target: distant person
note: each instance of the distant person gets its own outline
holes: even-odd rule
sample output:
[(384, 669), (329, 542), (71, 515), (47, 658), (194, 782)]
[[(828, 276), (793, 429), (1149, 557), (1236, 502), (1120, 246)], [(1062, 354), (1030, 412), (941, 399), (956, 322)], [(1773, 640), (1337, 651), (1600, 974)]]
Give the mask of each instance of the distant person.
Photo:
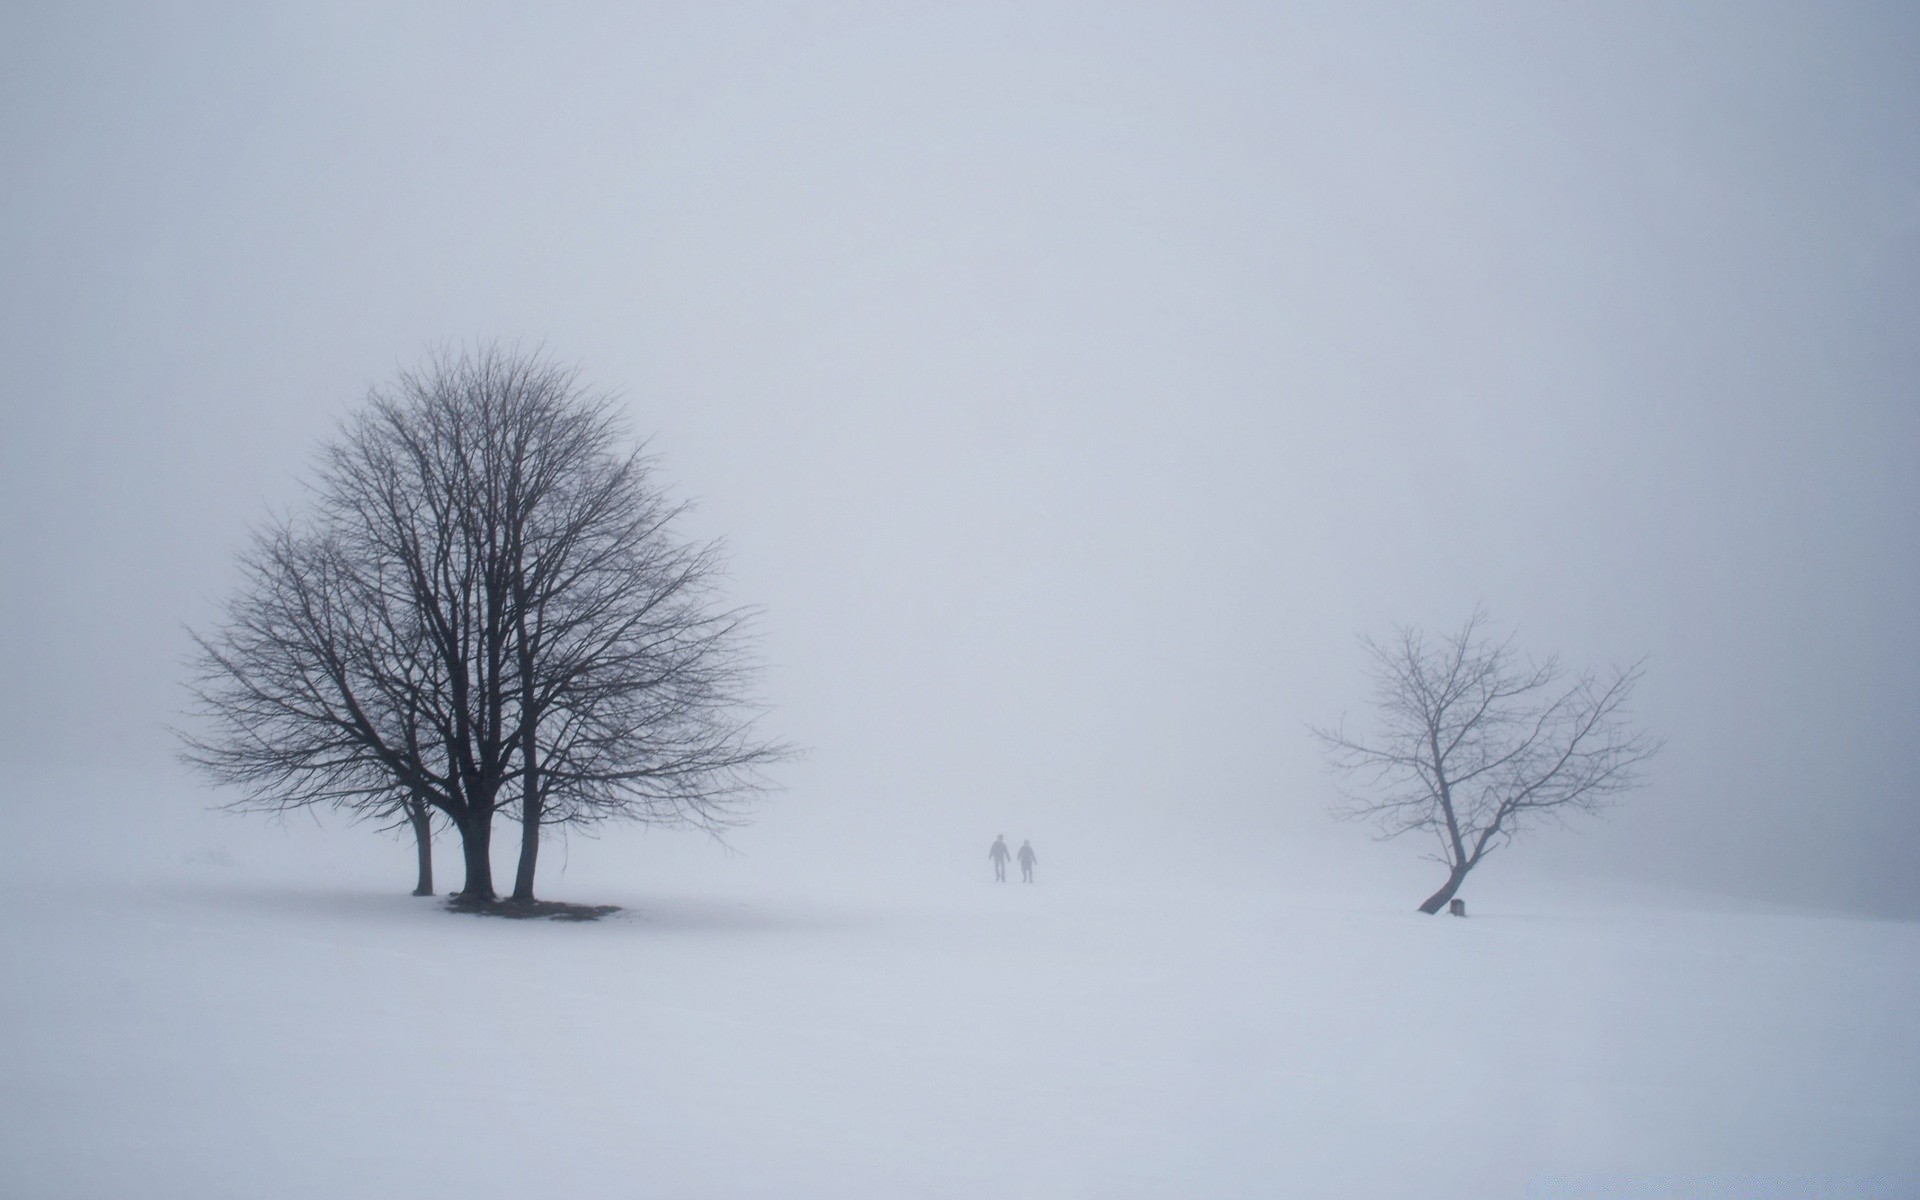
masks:
[(1031, 845), (1030, 840), (1023, 840), (1023, 844), (1018, 852), (1017, 857), (1023, 874), (1023, 883), (1033, 883), (1033, 868), (1038, 859)]
[(1012, 855), (1004, 840), (1004, 834), (996, 835), (996, 840), (990, 848), (989, 857), (993, 863), (997, 882), (1006, 883), (1007, 862)]

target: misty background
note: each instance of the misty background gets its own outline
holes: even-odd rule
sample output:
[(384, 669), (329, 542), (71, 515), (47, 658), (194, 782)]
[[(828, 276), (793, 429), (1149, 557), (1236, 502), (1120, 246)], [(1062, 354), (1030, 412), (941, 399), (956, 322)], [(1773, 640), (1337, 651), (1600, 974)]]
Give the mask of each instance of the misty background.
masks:
[[(1905, 5), (814, 5), (165, 7), (9, 5), (0, 22), (0, 768), (0, 805), (110, 827), (201, 823), (214, 800), (172, 761), (188, 628), (209, 626), (251, 524), (304, 501), (299, 480), (337, 419), (439, 341), (538, 343), (621, 396), (676, 494), (698, 502), (685, 532), (727, 539), (734, 599), (760, 607), (767, 731), (811, 749), (738, 843), (745, 861), (978, 870), (994, 833), (1034, 839), (1043, 875), (1166, 864), (1259, 876), (1334, 846), (1410, 862), (1409, 907), (1433, 885), (1412, 842), (1376, 849), (1326, 816), (1333, 789), (1305, 727), (1367, 716), (1360, 634), (1407, 623), (1447, 630), (1481, 603), (1528, 648), (1586, 667), (1648, 660), (1636, 711), (1669, 746), (1613, 817), (1519, 843), (1486, 867), (1614, 876), (1815, 908), (1920, 916), (1920, 628), (1920, 71), (1920, 13)], [(591, 852), (646, 859), (660, 839), (613, 832)], [(397, 888), (411, 850), (391, 844)]]

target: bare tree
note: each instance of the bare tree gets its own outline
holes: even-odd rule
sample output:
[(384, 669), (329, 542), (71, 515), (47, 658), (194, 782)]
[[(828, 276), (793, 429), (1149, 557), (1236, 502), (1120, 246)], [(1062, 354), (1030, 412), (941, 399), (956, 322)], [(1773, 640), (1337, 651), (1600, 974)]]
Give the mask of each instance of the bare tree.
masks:
[(1553, 658), (1534, 663), (1514, 649), (1511, 638), (1495, 640), (1486, 633), (1486, 612), (1477, 610), (1456, 633), (1431, 643), (1421, 631), (1401, 627), (1390, 642), (1362, 639), (1371, 660), (1379, 727), (1368, 737), (1349, 736), (1344, 728), (1313, 731), (1333, 767), (1352, 781), (1343, 789), (1339, 815), (1373, 822), (1384, 839), (1418, 831), (1435, 839), (1433, 859), (1448, 869), (1446, 883), (1419, 907), (1429, 915), (1442, 909), (1484, 857), (1542, 819), (1557, 820), (1575, 812), (1595, 812), (1640, 781), (1639, 770), (1661, 744), (1632, 724), (1627, 706), (1643, 672), (1640, 664), (1602, 677), (1587, 672), (1569, 673)]
[(329, 802), (362, 814), (402, 812), (421, 831), (427, 809), (439, 810), (462, 838), (466, 899), (492, 900), (491, 833), (495, 814), (518, 807), (524, 832), (514, 898), (531, 901), (540, 830), (551, 824), (622, 818), (718, 826), (735, 819), (762, 784), (758, 769), (786, 751), (755, 736), (745, 703), (744, 614), (717, 608), (717, 549), (680, 544), (669, 527), (680, 508), (664, 499), (638, 450), (624, 450), (611, 402), (581, 392), (574, 373), (538, 355), (491, 348), (439, 358), (371, 401), (324, 451), (313, 515), (300, 527), (284, 522), (262, 534), (242, 561), (245, 581), (218, 633), (201, 640), (194, 691), (205, 724), (185, 739), (187, 760), (245, 793), (241, 807), (277, 809)]

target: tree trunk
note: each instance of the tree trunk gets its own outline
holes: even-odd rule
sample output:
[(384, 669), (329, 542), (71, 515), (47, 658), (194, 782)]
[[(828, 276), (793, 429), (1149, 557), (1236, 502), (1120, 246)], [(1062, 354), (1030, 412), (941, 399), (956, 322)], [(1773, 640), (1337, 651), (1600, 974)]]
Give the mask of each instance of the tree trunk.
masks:
[(430, 896), (434, 894), (431, 836), (431, 813), (423, 801), (416, 797), (409, 801), (409, 817), (416, 840), (418, 873), (416, 888), (412, 894), (416, 896)]
[(520, 733), (523, 764), (521, 804), (521, 844), (512, 899), (518, 902), (532, 902), (540, 836), (540, 823), (543, 807), (540, 786), (539, 726), (533, 689), (534, 665), (524, 622), (524, 603), (518, 629), (522, 691), (520, 698), (522, 718)]
[(1419, 911), (1429, 915), (1437, 914), (1454, 896), (1463, 882), (1469, 868), (1457, 865), (1451, 872), (1445, 884), (1435, 893), (1419, 906)]
[(515, 639), (521, 689), (519, 699), (520, 723), (518, 731), (522, 764), (520, 816), (521, 820), (521, 843), (512, 900), (530, 904), (534, 899), (534, 883), (539, 847), (542, 801), (539, 746), (540, 708), (536, 701), (536, 649), (527, 627), (529, 590), (524, 574), (516, 569), (514, 576), (515, 618)]
[(462, 847), (466, 874), (465, 883), (460, 895), (466, 900), (491, 901), (497, 897), (492, 884), (490, 850), (491, 813), (474, 813), (469, 814), (461, 824)]
[(529, 795), (522, 802), (521, 846), (512, 900), (528, 902), (534, 900), (534, 882), (539, 846), (541, 805), (537, 796)]

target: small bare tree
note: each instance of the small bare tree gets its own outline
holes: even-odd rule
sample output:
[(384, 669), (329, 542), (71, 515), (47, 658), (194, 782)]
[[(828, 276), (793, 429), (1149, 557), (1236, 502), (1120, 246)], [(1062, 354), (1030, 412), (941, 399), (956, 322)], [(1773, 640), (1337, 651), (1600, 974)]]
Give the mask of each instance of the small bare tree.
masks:
[(492, 900), (491, 831), (496, 813), (518, 809), (524, 830), (513, 898), (531, 902), (542, 827), (617, 818), (718, 827), (733, 822), (761, 785), (758, 769), (787, 751), (756, 736), (745, 700), (744, 614), (718, 607), (717, 548), (680, 543), (669, 527), (682, 508), (666, 500), (639, 451), (626, 447), (611, 401), (581, 392), (573, 372), (539, 356), (489, 347), (442, 357), (379, 393), (324, 451), (313, 511), (303, 523), (280, 522), (257, 536), (222, 628), (202, 639), (193, 688), (201, 722), (185, 739), (187, 758), (218, 782), (242, 789), (239, 807), (276, 810), (326, 803), (415, 828), (426, 883), (430, 809), (440, 812), (461, 837), (467, 900)]
[(1432, 642), (1421, 631), (1402, 627), (1389, 642), (1361, 639), (1371, 659), (1379, 726), (1369, 737), (1351, 736), (1342, 728), (1312, 730), (1333, 768), (1348, 778), (1337, 814), (1374, 823), (1383, 840), (1416, 831), (1432, 836), (1437, 848), (1431, 856), (1449, 872), (1443, 886), (1418, 907), (1430, 915), (1445, 907), (1483, 857), (1541, 820), (1559, 820), (1574, 812), (1595, 812), (1640, 781), (1639, 770), (1661, 743), (1633, 725), (1627, 706), (1643, 672), (1640, 664), (1602, 677), (1587, 672), (1569, 673), (1554, 658), (1535, 663), (1513, 648), (1512, 640), (1489, 637), (1484, 610), (1475, 612), (1456, 633)]

